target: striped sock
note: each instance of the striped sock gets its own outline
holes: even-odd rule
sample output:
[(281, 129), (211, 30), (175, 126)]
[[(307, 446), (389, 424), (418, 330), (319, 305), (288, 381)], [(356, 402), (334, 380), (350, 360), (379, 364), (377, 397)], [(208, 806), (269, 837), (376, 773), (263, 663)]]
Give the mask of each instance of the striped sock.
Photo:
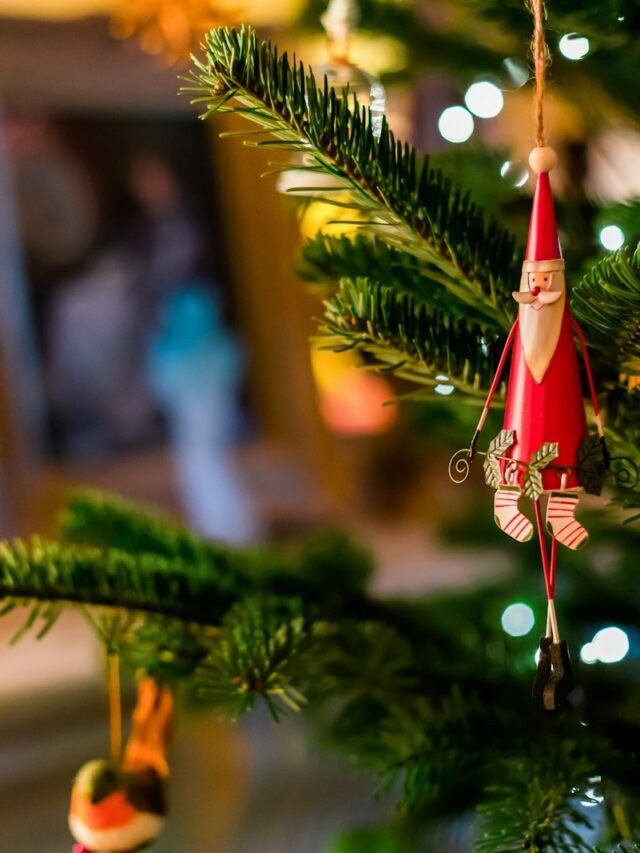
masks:
[(547, 505), (546, 516), (546, 527), (549, 532), (559, 543), (572, 550), (578, 550), (586, 545), (589, 537), (588, 532), (575, 518), (575, 513), (579, 498), (576, 493), (566, 492), (552, 492)]
[(499, 528), (518, 542), (528, 541), (533, 536), (533, 525), (529, 520), (519, 509), (518, 505), (521, 494), (521, 488), (514, 486), (502, 486), (497, 489), (494, 499), (494, 518)]

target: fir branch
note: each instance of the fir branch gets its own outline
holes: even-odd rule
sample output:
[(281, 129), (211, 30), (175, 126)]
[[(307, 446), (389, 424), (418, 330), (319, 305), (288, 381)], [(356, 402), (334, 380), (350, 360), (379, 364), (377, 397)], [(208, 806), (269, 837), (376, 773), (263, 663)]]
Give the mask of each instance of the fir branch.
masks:
[[(360, 219), (358, 224), (383, 240), (437, 267), (453, 295), (485, 312), (488, 307), (498, 315), (506, 315), (510, 306), (504, 297), (511, 291), (511, 282), (519, 277), (514, 238), (493, 220), (486, 217), (462, 190), (429, 166), (428, 158), (420, 160), (413, 148), (396, 140), (384, 121), (379, 141), (374, 138), (368, 114), (346, 90), (342, 98), (328, 86), (327, 79), (319, 90), (313, 75), (294, 59), (292, 64), (269, 43), (260, 43), (253, 29), (216, 28), (207, 37), (205, 62), (197, 61), (185, 91), (193, 96), (193, 103), (205, 103), (204, 118), (219, 112), (235, 112), (258, 124), (275, 139), (250, 143), (256, 146), (299, 148), (312, 165), (306, 169), (328, 173), (347, 194), (347, 204), (366, 216), (366, 226)], [(324, 201), (333, 202), (330, 194)]]
[(117, 495), (91, 490), (81, 490), (72, 495), (60, 516), (59, 525), (62, 536), (67, 543), (120, 550), (131, 554), (146, 553), (155, 554), (170, 559), (178, 559), (198, 563), (219, 558), (229, 549), (219, 548), (194, 536), (182, 525), (160, 512), (157, 508), (129, 501)]
[(224, 567), (224, 573), (215, 571), (215, 565), (203, 567), (177, 560), (167, 560), (150, 553), (130, 554), (115, 550), (66, 546), (33, 538), (30, 542), (0, 543), (0, 597), (10, 602), (34, 603), (33, 622), (41, 615), (43, 604), (74, 604), (122, 609), (204, 624), (216, 624), (236, 598), (239, 576)]
[(366, 279), (344, 279), (335, 295), (325, 301), (324, 344), (338, 351), (353, 348), (369, 353), (385, 371), (431, 387), (448, 381), (465, 394), (477, 397), (489, 386), (499, 358), (497, 335), (488, 332), (478, 323), (452, 320), (447, 313), (430, 306), (409, 293), (398, 293), (393, 288), (372, 284)]
[[(381, 239), (371, 239), (358, 234), (353, 240), (344, 236), (336, 237), (319, 233), (316, 237), (306, 242), (303, 247), (299, 273), (302, 279), (310, 283), (337, 289), (341, 278), (366, 278), (381, 285), (392, 286), (399, 291), (412, 294), (424, 301), (447, 312), (454, 319), (463, 317), (479, 319), (478, 314), (489, 329), (492, 324), (499, 333), (502, 315), (498, 316), (487, 307), (486, 312), (482, 312), (453, 296), (442, 279), (440, 271), (432, 265), (421, 263), (411, 254), (390, 246)], [(505, 317), (505, 329), (510, 328)]]
[(640, 374), (640, 244), (634, 248), (627, 246), (607, 256), (597, 263), (573, 290), (571, 304), (576, 317), (582, 325), (586, 338), (593, 350), (599, 365), (604, 365), (616, 380), (621, 373)]
[(287, 547), (252, 549), (235, 549), (199, 538), (155, 508), (128, 501), (118, 495), (90, 490), (83, 490), (71, 496), (60, 518), (61, 531), (66, 543), (123, 551), (135, 556), (144, 553), (199, 566), (204, 571), (223, 578), (245, 591), (266, 587), (288, 594), (315, 597), (317, 601), (330, 582), (334, 595), (338, 592), (351, 594), (364, 590), (373, 572), (371, 555), (345, 534), (335, 530), (310, 536)]
[(579, 799), (589, 786), (588, 779), (593, 770), (586, 758), (576, 751), (573, 742), (549, 740), (525, 757), (500, 762), (503, 780), (500, 784), (488, 786), (489, 801), (480, 806), (480, 826), (476, 849), (481, 853), (519, 853), (524, 850), (534, 853), (589, 853), (591, 848), (583, 839), (579, 829), (591, 828), (589, 819), (579, 805)]
[(277, 721), (285, 710), (299, 711), (306, 699), (294, 683), (297, 658), (312, 646), (313, 640), (301, 612), (301, 604), (295, 600), (247, 599), (233, 607), (224, 619), (216, 642), (197, 670), (195, 678), (196, 689), (201, 696), (236, 719), (252, 707), (258, 697), (263, 699), (273, 718)]

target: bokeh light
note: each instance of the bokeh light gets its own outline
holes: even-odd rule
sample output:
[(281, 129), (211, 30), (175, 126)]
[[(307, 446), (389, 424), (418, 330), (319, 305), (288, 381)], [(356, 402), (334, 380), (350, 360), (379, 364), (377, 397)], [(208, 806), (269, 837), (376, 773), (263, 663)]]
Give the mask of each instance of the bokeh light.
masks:
[(501, 623), (504, 631), (511, 636), (516, 637), (524, 636), (531, 631), (535, 623), (535, 616), (531, 607), (523, 603), (519, 602), (508, 606), (503, 613), (501, 619)]
[(476, 116), (487, 119), (497, 116), (502, 110), (504, 106), (504, 97), (502, 92), (498, 86), (488, 80), (484, 80), (472, 84), (468, 89), (465, 95), (465, 103), (468, 109)]
[(569, 33), (562, 36), (559, 41), (559, 49), (563, 56), (567, 59), (575, 61), (580, 60), (588, 54), (590, 47), (589, 41), (586, 37), (580, 36), (576, 33)]
[(604, 248), (610, 251), (614, 251), (620, 248), (624, 244), (625, 236), (623, 231), (618, 225), (607, 225), (602, 228), (599, 235), (600, 241)]
[(444, 396), (448, 396), (455, 392), (455, 387), (449, 383), (449, 377), (443, 374), (438, 374), (435, 378), (440, 383), (436, 385), (434, 389), (435, 393)]
[(624, 659), (629, 650), (629, 641), (628, 636), (625, 631), (615, 626), (611, 626), (602, 629), (595, 634), (593, 641), (598, 660), (603, 663), (617, 663)]
[(582, 646), (580, 653), (580, 657), (583, 663), (591, 665), (596, 663), (598, 659), (596, 648), (593, 642), (588, 642)]
[(508, 160), (503, 162), (500, 168), (500, 175), (512, 187), (520, 189), (526, 184), (529, 177), (529, 172), (522, 161), (515, 160)]
[(511, 88), (516, 89), (521, 87), (528, 81), (530, 74), (528, 65), (520, 57), (508, 57), (502, 61), (502, 72), (501, 77), (505, 88)]
[(461, 106), (453, 106), (445, 109), (440, 116), (438, 123), (438, 129), (443, 138), (452, 143), (461, 143), (467, 141), (473, 133), (474, 129), (474, 122), (473, 117), (469, 111)]

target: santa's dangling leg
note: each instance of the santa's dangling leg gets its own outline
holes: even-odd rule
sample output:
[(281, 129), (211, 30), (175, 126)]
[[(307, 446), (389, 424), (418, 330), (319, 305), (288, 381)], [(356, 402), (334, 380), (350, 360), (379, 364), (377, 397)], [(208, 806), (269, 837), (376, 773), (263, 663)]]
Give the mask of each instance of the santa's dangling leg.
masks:
[(566, 474), (562, 474), (561, 491), (551, 492), (547, 505), (546, 516), (546, 527), (551, 536), (558, 542), (572, 550), (579, 550), (587, 544), (589, 535), (586, 529), (574, 518), (579, 499), (578, 494), (574, 491), (567, 490), (563, 488), (566, 482)]
[(540, 641), (540, 650), (536, 675), (533, 687), (533, 698), (541, 699), (546, 710), (557, 710), (564, 702), (574, 686), (572, 669), (566, 641), (560, 639), (554, 600), (555, 579), (557, 558), (557, 541), (552, 538), (550, 559), (547, 554), (539, 499), (534, 505), (548, 605), (545, 635)]

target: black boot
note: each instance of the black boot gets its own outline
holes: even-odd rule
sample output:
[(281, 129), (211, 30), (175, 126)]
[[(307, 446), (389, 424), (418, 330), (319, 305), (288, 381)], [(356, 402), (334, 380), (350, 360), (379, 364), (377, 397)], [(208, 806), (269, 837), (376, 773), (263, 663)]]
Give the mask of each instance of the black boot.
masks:
[(540, 653), (535, 677), (532, 688), (532, 699), (543, 700), (544, 691), (551, 674), (551, 661), (550, 648), (552, 641), (552, 637), (540, 637)]
[(551, 643), (549, 648), (551, 661), (551, 673), (543, 690), (543, 702), (546, 710), (557, 710), (563, 705), (574, 686), (573, 674), (566, 641), (562, 641), (558, 644)]

